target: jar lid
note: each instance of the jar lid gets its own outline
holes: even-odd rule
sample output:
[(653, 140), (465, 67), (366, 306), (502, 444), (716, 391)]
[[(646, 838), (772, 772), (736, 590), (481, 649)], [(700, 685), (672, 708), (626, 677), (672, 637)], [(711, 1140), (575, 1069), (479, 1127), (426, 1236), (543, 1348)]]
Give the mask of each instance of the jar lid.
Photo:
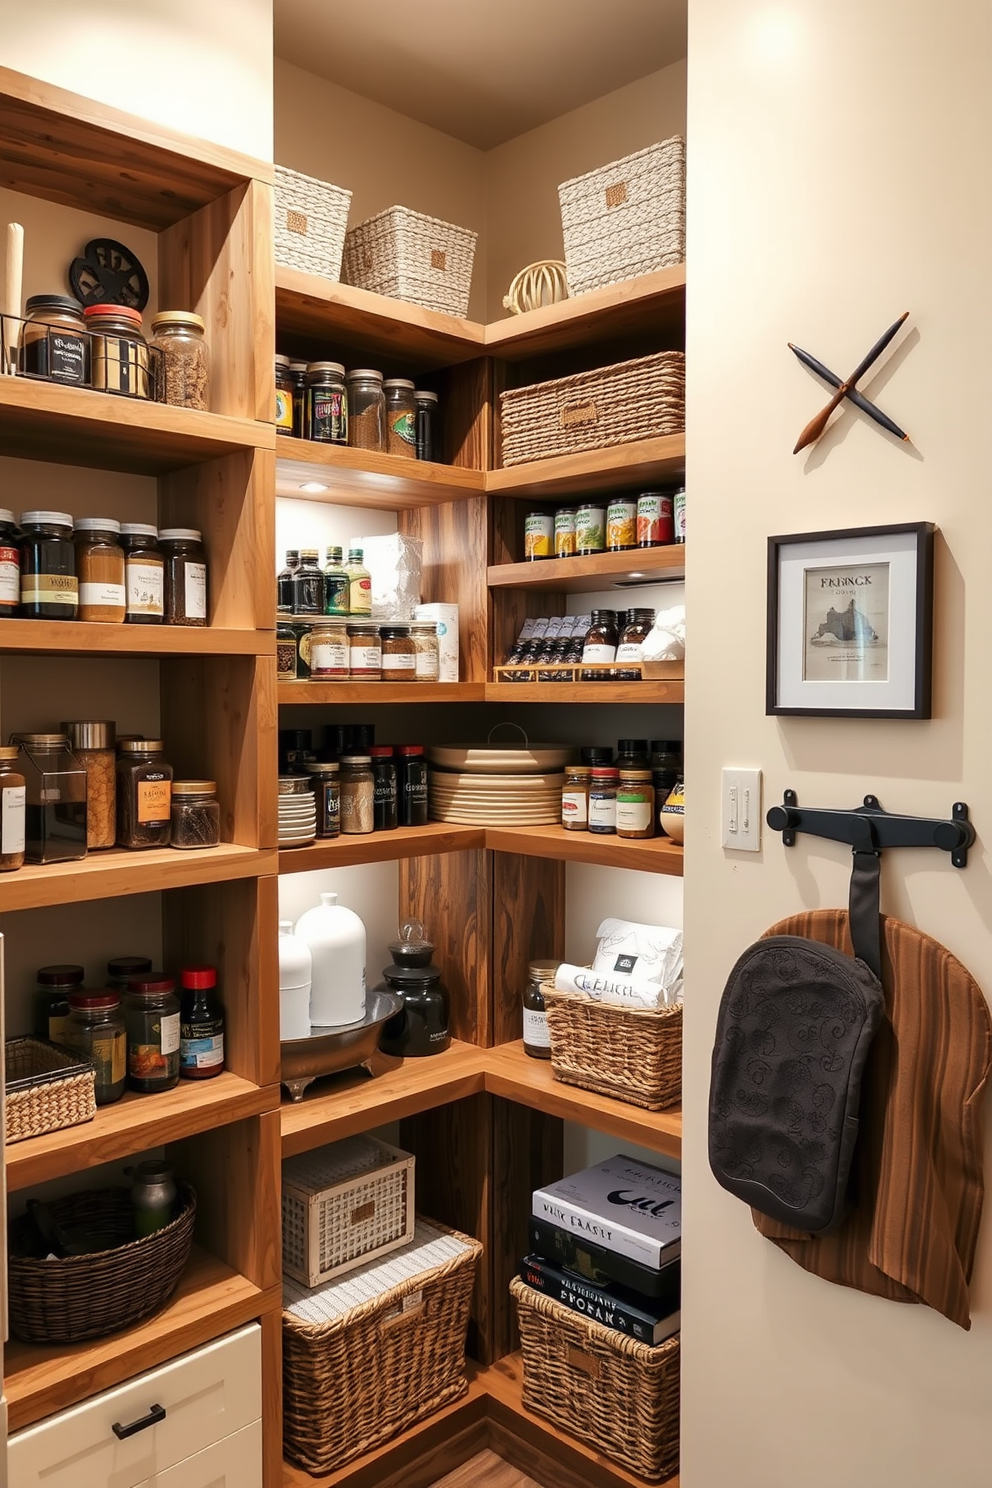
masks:
[(60, 986), (69, 984), (78, 985), (82, 983), (84, 978), (84, 968), (78, 965), (70, 964), (55, 964), (40, 968), (37, 974), (37, 980), (40, 985)]
[(62, 723), (62, 729), (71, 749), (112, 749), (115, 744), (115, 722), (95, 721), (74, 721)]
[(343, 377), (345, 373), (344, 365), (333, 361), (317, 361), (305, 364), (308, 376), (329, 373), (333, 373)]
[(11, 524), (15, 524), (14, 513), (8, 509), (4, 509), (0, 508), (0, 522), (5, 522)]
[(16, 745), (0, 746), (0, 761), (11, 761), (17, 759), (20, 754), (20, 747)]
[(380, 633), (383, 639), (408, 638), (411, 633), (410, 624), (383, 624), (380, 628)]
[(65, 747), (65, 739), (62, 733), (19, 733), (11, 736), (12, 739), (16, 739), (22, 746), (29, 750), (36, 749), (45, 750)]
[(604, 507), (601, 502), (583, 502), (578, 505), (577, 512), (598, 512), (603, 513)]
[(582, 763), (590, 765), (605, 763), (612, 763), (613, 753), (612, 748), (601, 746), (583, 746), (580, 751)]
[(347, 630), (349, 635), (378, 635), (380, 630), (378, 623), (374, 622), (367, 622), (353, 621), (349, 620), (347, 623)]
[(346, 374), (348, 381), (357, 380), (370, 380), (382, 383), (383, 379), (381, 371), (373, 369), (362, 368), (358, 369), (353, 369)]
[(618, 740), (617, 749), (618, 754), (640, 754), (647, 753), (648, 747), (648, 741), (645, 739), (632, 739), (622, 738)]
[(200, 530), (183, 528), (160, 529), (159, 538), (163, 541), (190, 540), (198, 543), (202, 541), (202, 534)]
[(290, 370), (294, 372), (306, 372), (309, 364), (304, 360), (290, 360), (289, 363)]
[(146, 995), (156, 993), (166, 993), (175, 991), (175, 980), (164, 972), (153, 971), (130, 978), (128, 982), (128, 992), (140, 995)]
[(322, 761), (307, 763), (307, 769), (309, 773), (317, 774), (332, 773), (339, 773), (340, 765), (338, 761)]
[(650, 781), (652, 778), (652, 772), (648, 769), (633, 768), (629, 769), (621, 767), (619, 771), (620, 780)]
[(592, 767), (591, 774), (594, 777), (604, 779), (615, 779), (619, 777), (619, 769), (612, 767)]
[(437, 621), (411, 621), (408, 626), (411, 633), (437, 635)]
[(653, 753), (661, 753), (680, 752), (682, 747), (682, 740), (651, 740), (651, 749)]
[(203, 989), (216, 987), (217, 981), (217, 972), (215, 967), (206, 965), (185, 968), (181, 970), (180, 979), (182, 987), (190, 989)]
[(161, 311), (154, 316), (152, 322), (152, 330), (155, 331), (161, 327), (174, 326), (181, 326), (195, 329), (202, 333), (205, 329), (205, 322), (203, 318), (193, 312), (181, 311)]
[(289, 356), (282, 354), (275, 354), (274, 361), (277, 366), (283, 366), (288, 368), (290, 365), (290, 360)]
[(63, 512), (38, 510), (22, 512), (20, 518), (20, 525), (56, 525), (72, 528), (73, 522), (71, 515)]
[(216, 793), (217, 785), (215, 781), (207, 780), (185, 780), (183, 781), (173, 781), (172, 786), (172, 795), (188, 796), (195, 795), (212, 795)]
[(369, 753), (372, 758), (391, 758), (393, 755), (393, 746), (380, 745), (378, 746), (370, 746)]
[(415, 400), (422, 401), (428, 401), (437, 404), (439, 400), (438, 394), (428, 390), (415, 390), (414, 393)]
[(123, 956), (110, 959), (107, 964), (107, 973), (109, 977), (118, 978), (135, 975), (152, 970), (152, 962), (150, 958), (137, 956)]
[(344, 764), (354, 765), (371, 764), (371, 755), (343, 755), (341, 761)]
[(299, 549), (301, 560), (309, 559), (316, 561), (319, 555), (319, 549), (315, 548)]
[(108, 317), (119, 318), (140, 328), (142, 324), (142, 315), (140, 311), (127, 306), (107, 303), (84, 306), (83, 314), (88, 319), (93, 318)]
[(558, 968), (562, 963), (557, 959), (542, 959), (530, 961), (528, 968), (528, 974), (533, 979), (552, 980)]
[(132, 523), (121, 523), (120, 530), (122, 535), (148, 536), (157, 539), (159, 534), (157, 527), (148, 524)]
[(420, 745), (402, 745), (396, 747), (397, 754), (404, 756), (420, 756), (424, 754), (424, 746)]
[(385, 390), (392, 388), (413, 391), (415, 387), (414, 381), (400, 378), (385, 379), (383, 386)]
[(74, 529), (78, 532), (82, 531), (93, 532), (109, 532), (119, 536), (121, 529), (121, 522), (108, 518), (88, 517), (90, 518), (77, 518), (74, 522)]
[(73, 993), (69, 995), (68, 1002), (71, 1009), (109, 1010), (120, 1007), (121, 998), (117, 993), (111, 990), (90, 993), (86, 992)]
[(128, 753), (144, 752), (153, 753), (160, 753), (164, 751), (165, 745), (163, 740), (134, 738), (118, 741), (118, 748), (121, 752)]
[(28, 297), (26, 303), (26, 310), (29, 316), (32, 311), (39, 309), (58, 309), (72, 312), (78, 315), (83, 311), (79, 302), (73, 297), (56, 294), (41, 294)]
[(599, 620), (615, 622), (617, 613), (614, 609), (594, 609), (591, 613), (592, 624), (595, 625)]
[(592, 767), (588, 765), (566, 765), (565, 770), (566, 774), (573, 775), (577, 774), (582, 775), (589, 775)]
[(654, 624), (655, 612), (654, 608), (633, 608), (627, 611), (628, 619), (628, 623), (647, 623)]

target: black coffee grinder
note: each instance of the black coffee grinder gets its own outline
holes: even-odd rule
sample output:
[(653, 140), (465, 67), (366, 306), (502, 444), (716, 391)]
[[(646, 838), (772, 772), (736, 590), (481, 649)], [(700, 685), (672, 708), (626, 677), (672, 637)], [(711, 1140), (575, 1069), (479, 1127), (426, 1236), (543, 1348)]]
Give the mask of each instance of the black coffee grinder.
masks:
[(383, 969), (384, 982), (374, 990), (399, 992), (403, 998), (405, 1007), (384, 1025), (379, 1047), (385, 1053), (397, 1056), (427, 1056), (444, 1052), (450, 1045), (448, 994), (441, 983), (441, 970), (430, 961), (435, 947), (427, 940), (423, 922), (412, 920), (401, 925), (397, 940), (388, 946), (394, 964)]

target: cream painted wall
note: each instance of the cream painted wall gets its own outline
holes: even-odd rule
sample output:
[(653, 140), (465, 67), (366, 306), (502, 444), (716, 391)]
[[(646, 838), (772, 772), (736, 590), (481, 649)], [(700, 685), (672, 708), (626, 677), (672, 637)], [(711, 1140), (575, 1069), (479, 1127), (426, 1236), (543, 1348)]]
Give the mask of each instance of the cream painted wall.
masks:
[(272, 159), (272, 0), (106, 0), (90, 0), (82, 7), (74, 0), (44, 0), (39, 4), (25, 4), (20, 0), (0, 0), (0, 28), (3, 65), (151, 120), (262, 159)]
[[(973, 1330), (967, 1335), (925, 1307), (895, 1305), (812, 1278), (754, 1232), (747, 1210), (715, 1186), (705, 1154), (708, 1067), (718, 998), (736, 955), (772, 921), (799, 908), (846, 903), (849, 857), (842, 848), (807, 838), (789, 852), (767, 829), (761, 856), (730, 855), (719, 848), (719, 768), (727, 763), (762, 767), (767, 805), (793, 786), (803, 802), (847, 807), (872, 790), (891, 811), (947, 813), (956, 799), (969, 801), (980, 839), (963, 873), (938, 852), (886, 854), (882, 906), (939, 938), (992, 990), (992, 884), (987, 844), (992, 827), (989, 555), (992, 545), (986, 442), (990, 388), (992, 213), (987, 154), (992, 133), (992, 9), (981, 0), (772, 3), (768, 0), (689, 0), (688, 488), (691, 512), (688, 587), (692, 650), (687, 687), (688, 826), (686, 868), (685, 1182), (683, 1488), (898, 1488), (986, 1488), (992, 1476), (992, 1226), (986, 1217), (972, 1289)], [(925, 722), (770, 719), (764, 715), (765, 541), (767, 534), (919, 519), (938, 522), (935, 719)], [(843, 375), (904, 308), (912, 329), (865, 387), (915, 438), (902, 447), (847, 410), (813, 453), (790, 454), (797, 433), (825, 400), (822, 388), (792, 360), (785, 343), (794, 338)]]

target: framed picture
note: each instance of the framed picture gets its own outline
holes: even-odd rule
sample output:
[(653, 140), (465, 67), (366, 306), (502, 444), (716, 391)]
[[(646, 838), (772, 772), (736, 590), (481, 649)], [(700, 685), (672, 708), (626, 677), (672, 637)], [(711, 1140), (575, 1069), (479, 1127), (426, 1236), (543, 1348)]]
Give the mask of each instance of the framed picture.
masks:
[(768, 579), (766, 707), (767, 714), (849, 717), (930, 718), (931, 690), (934, 524), (908, 523), (890, 526), (775, 536), (768, 539)]

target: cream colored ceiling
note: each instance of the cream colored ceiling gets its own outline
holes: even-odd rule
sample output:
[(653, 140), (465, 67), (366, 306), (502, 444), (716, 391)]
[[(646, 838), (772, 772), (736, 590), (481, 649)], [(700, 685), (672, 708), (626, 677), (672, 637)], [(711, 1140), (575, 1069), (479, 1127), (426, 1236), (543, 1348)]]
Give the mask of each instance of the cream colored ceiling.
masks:
[(686, 0), (403, 0), (274, 0), (276, 56), (482, 149), (489, 148), (646, 75), (686, 55)]

